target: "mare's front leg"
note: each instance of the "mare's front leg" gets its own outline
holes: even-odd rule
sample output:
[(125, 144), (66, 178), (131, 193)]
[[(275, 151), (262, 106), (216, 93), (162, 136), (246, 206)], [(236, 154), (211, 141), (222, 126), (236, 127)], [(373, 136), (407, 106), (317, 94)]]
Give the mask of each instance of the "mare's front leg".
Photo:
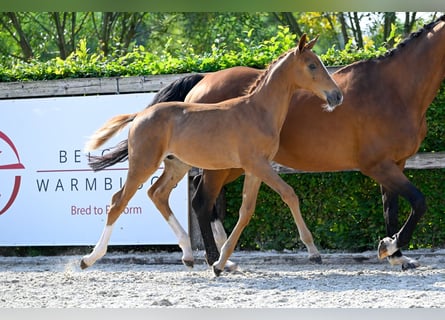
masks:
[(169, 205), (169, 197), (172, 190), (188, 171), (191, 167), (183, 163), (179, 160), (175, 158), (170, 159), (166, 158), (164, 161), (165, 168), (162, 174), (150, 188), (148, 191), (148, 195), (169, 225), (178, 239), (178, 244), (183, 253), (182, 260), (183, 264), (188, 267), (194, 267), (194, 261), (190, 238), (174, 215)]

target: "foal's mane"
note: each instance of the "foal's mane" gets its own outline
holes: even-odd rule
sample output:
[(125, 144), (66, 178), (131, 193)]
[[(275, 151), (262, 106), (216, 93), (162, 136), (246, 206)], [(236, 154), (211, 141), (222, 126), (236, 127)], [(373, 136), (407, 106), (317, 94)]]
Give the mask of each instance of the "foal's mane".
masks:
[(282, 54), (277, 58), (269, 64), (265, 71), (261, 73), (251, 85), (245, 90), (245, 94), (250, 94), (254, 92), (260, 85), (264, 80), (268, 74), (269, 74), (271, 69), (281, 60), (289, 53), (294, 50), (296, 48), (292, 48)]

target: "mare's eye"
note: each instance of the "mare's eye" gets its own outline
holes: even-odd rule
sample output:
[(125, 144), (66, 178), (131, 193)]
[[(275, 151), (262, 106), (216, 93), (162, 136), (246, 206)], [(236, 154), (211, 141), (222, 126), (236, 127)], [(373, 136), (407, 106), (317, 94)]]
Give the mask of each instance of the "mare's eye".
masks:
[(308, 66), (311, 71), (313, 71), (317, 68), (316, 64), (312, 64), (314, 63), (310, 64), (308, 65), (310, 66)]

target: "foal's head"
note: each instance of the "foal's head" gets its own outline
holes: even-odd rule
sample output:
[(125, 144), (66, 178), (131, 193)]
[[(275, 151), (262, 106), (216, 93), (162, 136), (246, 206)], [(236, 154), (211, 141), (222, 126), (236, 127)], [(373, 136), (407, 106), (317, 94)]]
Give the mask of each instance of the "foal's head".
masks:
[(335, 109), (335, 107), (341, 104), (343, 100), (343, 94), (317, 55), (311, 50), (315, 44), (318, 38), (318, 36), (309, 42), (306, 39), (306, 34), (303, 34), (297, 47), (291, 51), (285, 59), (289, 59), (292, 61), (291, 65), (295, 73), (291, 74), (289, 81), (291, 81), (299, 88), (310, 90), (319, 97), (328, 103), (324, 106), (326, 110), (331, 111)]

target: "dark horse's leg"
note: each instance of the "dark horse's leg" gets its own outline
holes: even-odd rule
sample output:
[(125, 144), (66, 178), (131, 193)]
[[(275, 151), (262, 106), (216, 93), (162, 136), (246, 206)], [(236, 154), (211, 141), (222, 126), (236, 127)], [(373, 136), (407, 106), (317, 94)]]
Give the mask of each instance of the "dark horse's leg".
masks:
[(219, 223), (220, 226), (223, 219), (222, 214), (220, 210), (216, 210), (215, 205), (217, 199), (222, 189), (225, 184), (232, 181), (242, 174), (242, 170), (236, 169), (232, 169), (230, 170), (222, 170), (214, 171), (204, 170), (203, 174), (195, 177), (194, 182), (196, 190), (192, 198), (192, 207), (196, 215), (199, 225), (205, 248), (207, 262), (210, 266), (219, 259), (219, 246), (221, 246), (223, 241), (217, 245), (212, 228), (212, 224)]
[[(387, 162), (374, 167), (368, 175), (372, 177), (381, 184), (382, 197), (383, 203), (387, 237), (380, 241), (378, 251), (379, 258), (384, 259), (386, 256), (391, 264), (402, 264), (402, 269), (416, 268), (418, 265), (417, 261), (403, 256), (400, 250), (401, 247), (408, 245), (417, 224), (426, 211), (426, 203), (424, 195), (411, 183), (403, 173), (403, 169), (392, 162)], [(402, 227), (398, 231), (398, 194), (409, 201), (412, 209), (410, 214), (407, 220)]]

